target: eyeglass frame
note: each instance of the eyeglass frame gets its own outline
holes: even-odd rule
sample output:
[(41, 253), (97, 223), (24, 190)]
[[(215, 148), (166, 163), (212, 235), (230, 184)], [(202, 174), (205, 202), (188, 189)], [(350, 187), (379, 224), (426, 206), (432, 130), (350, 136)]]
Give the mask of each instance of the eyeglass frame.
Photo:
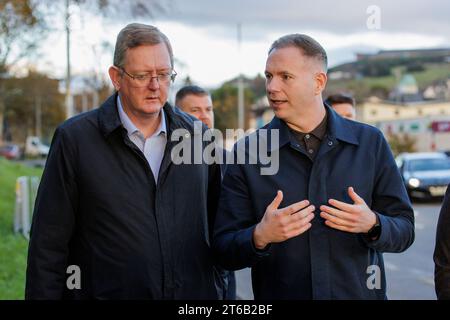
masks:
[[(139, 80), (135, 78), (139, 75), (133, 75), (129, 73), (122, 67), (115, 66), (116, 68), (120, 70), (132, 79), (135, 80), (139, 81)], [(147, 85), (151, 83), (152, 79), (156, 78), (158, 84), (161, 84), (159, 77), (160, 75), (154, 76), (150, 76), (150, 74), (146, 74), (144, 75), (140, 75), (146, 77), (149, 76), (149, 81), (147, 84)], [(174, 81), (176, 76), (177, 76), (177, 72), (173, 69), (172, 69), (169, 82), (172, 81), (172, 82)]]

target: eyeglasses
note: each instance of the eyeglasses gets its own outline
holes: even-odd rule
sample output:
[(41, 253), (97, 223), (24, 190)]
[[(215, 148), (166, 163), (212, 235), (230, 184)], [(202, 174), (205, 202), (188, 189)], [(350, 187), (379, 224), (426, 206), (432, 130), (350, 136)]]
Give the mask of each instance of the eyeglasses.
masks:
[(174, 81), (177, 74), (176, 70), (172, 70), (172, 72), (168, 73), (160, 73), (155, 76), (151, 76), (151, 74), (133, 75), (129, 73), (123, 68), (119, 67), (119, 69), (123, 71), (126, 75), (130, 77), (132, 85), (136, 87), (145, 87), (149, 85), (153, 79), (157, 80), (158, 84), (167, 84), (171, 81)]

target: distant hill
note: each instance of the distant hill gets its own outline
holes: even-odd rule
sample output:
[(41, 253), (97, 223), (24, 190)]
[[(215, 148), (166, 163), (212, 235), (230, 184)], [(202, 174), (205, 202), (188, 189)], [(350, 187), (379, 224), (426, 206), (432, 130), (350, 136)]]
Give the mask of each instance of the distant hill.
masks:
[(339, 65), (329, 69), (328, 73), (329, 79), (325, 95), (341, 91), (352, 93), (356, 97), (357, 101), (361, 101), (370, 96), (374, 95), (383, 99), (387, 99), (401, 79), (402, 75), (411, 74), (416, 80), (420, 90), (424, 91), (427, 87), (444, 83), (450, 78), (450, 49), (419, 49), (415, 50), (403, 50), (381, 51), (375, 54), (357, 54), (357, 61)]

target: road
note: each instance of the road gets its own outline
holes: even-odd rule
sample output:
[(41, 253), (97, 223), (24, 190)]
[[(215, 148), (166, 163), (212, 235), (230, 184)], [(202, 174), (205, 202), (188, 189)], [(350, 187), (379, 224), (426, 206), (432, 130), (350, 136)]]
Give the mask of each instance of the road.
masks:
[[(431, 300), (436, 299), (434, 288), (434, 271), (433, 254), (435, 242), (435, 232), (441, 203), (436, 201), (429, 203), (414, 203), (416, 236), (415, 241), (411, 247), (403, 253), (397, 254), (384, 254), (387, 283), (387, 294), (389, 299), (396, 300)], [(250, 269), (239, 270), (236, 274), (237, 284), (237, 294), (240, 299), (253, 299), (250, 276)]]

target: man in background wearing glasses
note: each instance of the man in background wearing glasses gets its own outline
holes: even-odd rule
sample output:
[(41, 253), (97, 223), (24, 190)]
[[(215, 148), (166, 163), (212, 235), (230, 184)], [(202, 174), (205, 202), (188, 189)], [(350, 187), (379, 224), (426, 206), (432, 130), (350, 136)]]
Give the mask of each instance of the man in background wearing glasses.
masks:
[(173, 52), (168, 38), (155, 27), (141, 24), (129, 24), (118, 34), (114, 55), (114, 65), (110, 67), (109, 74), (116, 91), (100, 108), (68, 120), (56, 130), (36, 201), (29, 249), (26, 285), (26, 299), (216, 299), (210, 243), (209, 227), (215, 211), (220, 180), (220, 169), (217, 165), (195, 164), (173, 164), (170, 153), (176, 142), (171, 139), (173, 132), (180, 127), (188, 131), (183, 138), (193, 139), (193, 118), (167, 104), (168, 91), (176, 73), (173, 69)]

